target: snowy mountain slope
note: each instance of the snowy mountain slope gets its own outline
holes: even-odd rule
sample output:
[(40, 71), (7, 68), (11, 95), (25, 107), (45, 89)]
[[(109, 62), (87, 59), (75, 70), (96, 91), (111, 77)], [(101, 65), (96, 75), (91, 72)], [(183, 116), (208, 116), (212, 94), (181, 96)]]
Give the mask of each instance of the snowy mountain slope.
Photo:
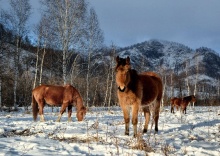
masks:
[(213, 79), (216, 79), (220, 77), (220, 58), (218, 54), (214, 51), (208, 48), (202, 47), (194, 50), (182, 44), (177, 43), (173, 42), (157, 40), (150, 40), (128, 47), (118, 49), (119, 56), (123, 57), (130, 56), (131, 60), (133, 64), (133, 67), (140, 71), (147, 70), (160, 71), (158, 70), (162, 68), (168, 71), (172, 70), (179, 75), (184, 74), (187, 69), (188, 73), (188, 76), (195, 75), (197, 71), (196, 70), (196, 66), (200, 67), (198, 71), (200, 75), (205, 75)]
[[(199, 94), (201, 94), (197, 96), (201, 99), (210, 98), (209, 96), (212, 95), (218, 98), (219, 94), (220, 63), (220, 59), (219, 54), (211, 49), (205, 47), (201, 47), (197, 49), (192, 49), (182, 44), (174, 42), (159, 40), (150, 40), (127, 47), (118, 49), (117, 51), (119, 56), (124, 57), (130, 56), (133, 68), (140, 72), (149, 70), (154, 71), (160, 74), (167, 86), (165, 94), (170, 95), (171, 85), (174, 87), (174, 96), (185, 96), (189, 94), (193, 94), (195, 90), (195, 83)], [(209, 92), (208, 96), (203, 97), (201, 96)], [(171, 81), (171, 74), (173, 79), (171, 83)], [(203, 94), (200, 93), (202, 89)]]

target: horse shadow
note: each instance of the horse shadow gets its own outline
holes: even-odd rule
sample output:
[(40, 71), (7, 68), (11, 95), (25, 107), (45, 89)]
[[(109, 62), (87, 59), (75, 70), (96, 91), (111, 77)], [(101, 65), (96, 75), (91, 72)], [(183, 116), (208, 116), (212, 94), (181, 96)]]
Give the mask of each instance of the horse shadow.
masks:
[(206, 126), (213, 126), (219, 123), (220, 123), (220, 120), (218, 119), (214, 119), (216, 120), (209, 121), (205, 121), (197, 123), (196, 124), (190, 123), (186, 125), (182, 125), (179, 127), (172, 128), (164, 131), (162, 131), (158, 132), (161, 133), (163, 132), (164, 134), (176, 131), (178, 128), (178, 131), (183, 130), (194, 130), (192, 129)]

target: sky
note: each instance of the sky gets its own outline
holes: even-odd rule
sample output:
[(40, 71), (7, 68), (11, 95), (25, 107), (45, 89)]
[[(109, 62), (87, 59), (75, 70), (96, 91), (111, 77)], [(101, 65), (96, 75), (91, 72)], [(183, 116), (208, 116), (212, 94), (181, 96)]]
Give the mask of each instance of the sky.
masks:
[[(220, 0), (136, 0), (89, 0), (89, 5), (95, 9), (99, 20), (101, 29), (103, 30), (106, 44), (109, 45), (113, 44), (117, 46), (123, 47), (153, 39), (157, 39), (178, 42), (195, 49), (204, 46), (212, 49), (219, 53), (220, 53)], [(34, 23), (39, 20), (40, 6), (38, 0), (30, 0), (31, 4), (33, 4), (33, 13), (31, 18), (31, 22)], [(7, 5), (8, 0), (0, 0), (1, 4)]]
[(119, 46), (126, 46), (152, 39), (158, 39), (178, 42), (186, 45), (194, 49), (203, 46), (208, 47), (220, 53), (220, 0), (136, 0), (138, 1), (130, 0), (91, 0), (90, 3), (95, 9), (100, 21), (100, 25), (105, 35), (105, 42), (109, 44), (113, 43)]

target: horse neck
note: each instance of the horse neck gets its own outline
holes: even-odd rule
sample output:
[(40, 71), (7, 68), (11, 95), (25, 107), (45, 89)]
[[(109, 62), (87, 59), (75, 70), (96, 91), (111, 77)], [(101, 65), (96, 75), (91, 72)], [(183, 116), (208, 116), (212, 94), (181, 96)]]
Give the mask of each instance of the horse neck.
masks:
[(83, 101), (80, 95), (79, 94), (76, 100), (76, 109), (79, 110), (83, 107), (84, 107), (83, 102)]
[(128, 88), (132, 90), (135, 90), (136, 86), (136, 82), (138, 81), (138, 75), (136, 70), (132, 69), (131, 69), (129, 73), (130, 82), (129, 80), (128, 84)]

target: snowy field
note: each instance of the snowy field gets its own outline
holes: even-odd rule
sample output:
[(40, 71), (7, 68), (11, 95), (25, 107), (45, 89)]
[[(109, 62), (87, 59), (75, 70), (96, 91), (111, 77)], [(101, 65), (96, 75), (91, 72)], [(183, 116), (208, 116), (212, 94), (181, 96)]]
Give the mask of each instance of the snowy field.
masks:
[[(202, 156), (220, 156), (220, 107), (195, 107), (194, 110), (188, 108), (186, 116), (178, 112), (171, 114), (170, 112), (170, 108), (163, 109), (160, 114), (159, 125), (159, 134), (154, 134), (154, 130), (149, 130), (147, 134), (142, 135), (140, 134), (138, 138), (133, 138), (133, 134), (132, 125), (130, 125), (130, 136), (124, 136), (124, 125), (122, 113), (120, 107), (114, 107), (109, 110), (101, 108), (90, 108), (89, 112), (87, 113), (85, 121), (81, 122), (76, 121), (75, 114), (75, 110), (73, 113), (73, 122), (67, 122), (67, 113), (64, 113), (60, 123), (55, 122), (59, 110), (56, 107), (52, 113), (51, 108), (47, 107), (45, 109), (45, 116), (46, 122), (33, 122), (32, 113), (20, 110), (19, 112), (0, 112), (0, 155), (39, 155), (122, 155), (128, 156), (137, 155), (161, 156), (159, 155), (180, 156), (184, 155), (191, 156), (195, 155)], [(142, 129), (143, 117), (140, 112), (139, 117), (139, 132)]]

